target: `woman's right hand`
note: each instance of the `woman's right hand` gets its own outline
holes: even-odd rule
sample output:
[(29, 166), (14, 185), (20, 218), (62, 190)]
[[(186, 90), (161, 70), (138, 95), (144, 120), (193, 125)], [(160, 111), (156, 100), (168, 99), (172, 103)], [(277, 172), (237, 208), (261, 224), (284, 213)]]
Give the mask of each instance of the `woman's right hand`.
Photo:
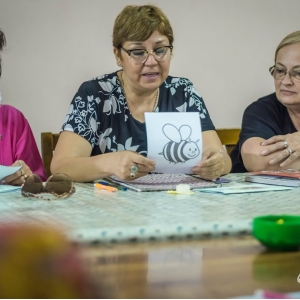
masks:
[(12, 174), (8, 176), (3, 179), (6, 184), (11, 185), (20, 185), (24, 184), (25, 181), (28, 176), (32, 175), (32, 172), (28, 166), (25, 162), (21, 160), (17, 160), (11, 165), (14, 166), (20, 166), (21, 164), (21, 168), (19, 170)]
[[(150, 172), (154, 171), (156, 162), (152, 160), (147, 158), (136, 152), (130, 151), (120, 151), (111, 153), (110, 166), (110, 171), (121, 179), (124, 180), (133, 180), (146, 175)], [(136, 165), (138, 169), (137, 172), (132, 172), (131, 167)]]
[(269, 162), (270, 165), (274, 165), (280, 162), (280, 167), (284, 168), (288, 166), (293, 161), (300, 157), (300, 135), (299, 131), (294, 133), (285, 135), (280, 135), (274, 136), (262, 142), (261, 146), (266, 146), (266, 149), (262, 151), (262, 155), (266, 156), (275, 152), (280, 151), (276, 156), (272, 158)]
[[(110, 176), (115, 175), (124, 180), (132, 180), (145, 175), (155, 169), (155, 161), (149, 159), (139, 154), (139, 153), (127, 150), (112, 152), (91, 156), (92, 150), (91, 144), (84, 138), (73, 132), (63, 131), (60, 136), (54, 152), (51, 164), (51, 173), (62, 173), (66, 174), (76, 182), (89, 182)], [(138, 169), (133, 179), (130, 175), (132, 174), (131, 167), (137, 165)]]

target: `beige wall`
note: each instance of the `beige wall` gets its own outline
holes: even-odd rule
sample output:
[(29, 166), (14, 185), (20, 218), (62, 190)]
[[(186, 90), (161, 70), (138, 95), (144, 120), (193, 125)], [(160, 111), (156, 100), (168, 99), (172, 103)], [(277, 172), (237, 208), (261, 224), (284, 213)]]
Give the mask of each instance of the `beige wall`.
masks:
[(299, 20), (300, 0), (155, 0), (149, 1), (105, 0), (0, 0), (0, 26), (7, 36), (8, 46), (3, 55), (3, 74), (0, 84), (4, 103), (13, 105), (20, 109), (29, 120), (38, 144), (40, 146), (40, 132), (45, 131), (58, 132), (63, 121), (69, 104), (79, 85), (84, 81), (105, 73), (109, 73), (117, 69), (112, 51), (111, 35), (114, 19), (123, 7), (128, 4), (144, 4), (151, 3), (160, 6), (170, 19), (175, 34), (174, 53), (170, 74), (189, 78), (203, 97), (216, 127), (239, 127), (244, 109), (250, 103), (260, 97), (273, 92), (273, 81), (267, 70), (273, 63), (274, 51), (281, 39), (290, 32), (300, 29)]

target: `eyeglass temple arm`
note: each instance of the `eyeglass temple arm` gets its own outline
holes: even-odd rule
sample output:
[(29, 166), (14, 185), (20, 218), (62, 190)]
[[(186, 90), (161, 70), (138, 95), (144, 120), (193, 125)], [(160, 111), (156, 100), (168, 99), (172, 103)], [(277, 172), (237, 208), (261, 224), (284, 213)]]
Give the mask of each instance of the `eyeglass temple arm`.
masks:
[(273, 74), (275, 69), (275, 65), (273, 65), (273, 66), (269, 68), (269, 72), (270, 72), (272, 76)]

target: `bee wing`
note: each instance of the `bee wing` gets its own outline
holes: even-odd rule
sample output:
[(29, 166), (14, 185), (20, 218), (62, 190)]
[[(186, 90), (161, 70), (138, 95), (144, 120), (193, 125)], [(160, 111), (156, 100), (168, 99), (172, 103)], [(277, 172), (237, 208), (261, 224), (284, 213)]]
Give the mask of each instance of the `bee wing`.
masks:
[(162, 129), (162, 130), (166, 137), (172, 141), (177, 142), (175, 143), (180, 143), (181, 141), (181, 136), (179, 131), (174, 125), (170, 124), (165, 124)]
[(192, 132), (192, 130), (190, 126), (186, 125), (182, 125), (179, 129), (179, 131), (181, 135), (182, 140), (187, 140), (190, 136)]

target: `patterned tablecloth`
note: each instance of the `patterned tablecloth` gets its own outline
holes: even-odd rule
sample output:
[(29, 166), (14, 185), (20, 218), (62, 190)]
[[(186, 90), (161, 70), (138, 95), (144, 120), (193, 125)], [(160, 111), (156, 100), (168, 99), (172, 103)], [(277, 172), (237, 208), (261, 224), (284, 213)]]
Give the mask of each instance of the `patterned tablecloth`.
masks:
[[(76, 193), (69, 198), (49, 201), (32, 198), (25, 198), (21, 196), (20, 190), (7, 193), (0, 194), (0, 223), (5, 224), (20, 222), (34, 224), (54, 224), (63, 230), (70, 239), (77, 242), (100, 243), (158, 240), (171, 239), (195, 239), (225, 235), (242, 235), (251, 233), (252, 221), (253, 217), (260, 215), (273, 214), (300, 214), (300, 191), (298, 187), (287, 191), (235, 194), (226, 195), (197, 192), (193, 195), (178, 195), (165, 192), (149, 192), (119, 191), (115, 193), (103, 190), (96, 190), (92, 184), (76, 184)], [(239, 181), (244, 181), (244, 174), (230, 174), (225, 177), (233, 181), (222, 186), (237, 185)]]

